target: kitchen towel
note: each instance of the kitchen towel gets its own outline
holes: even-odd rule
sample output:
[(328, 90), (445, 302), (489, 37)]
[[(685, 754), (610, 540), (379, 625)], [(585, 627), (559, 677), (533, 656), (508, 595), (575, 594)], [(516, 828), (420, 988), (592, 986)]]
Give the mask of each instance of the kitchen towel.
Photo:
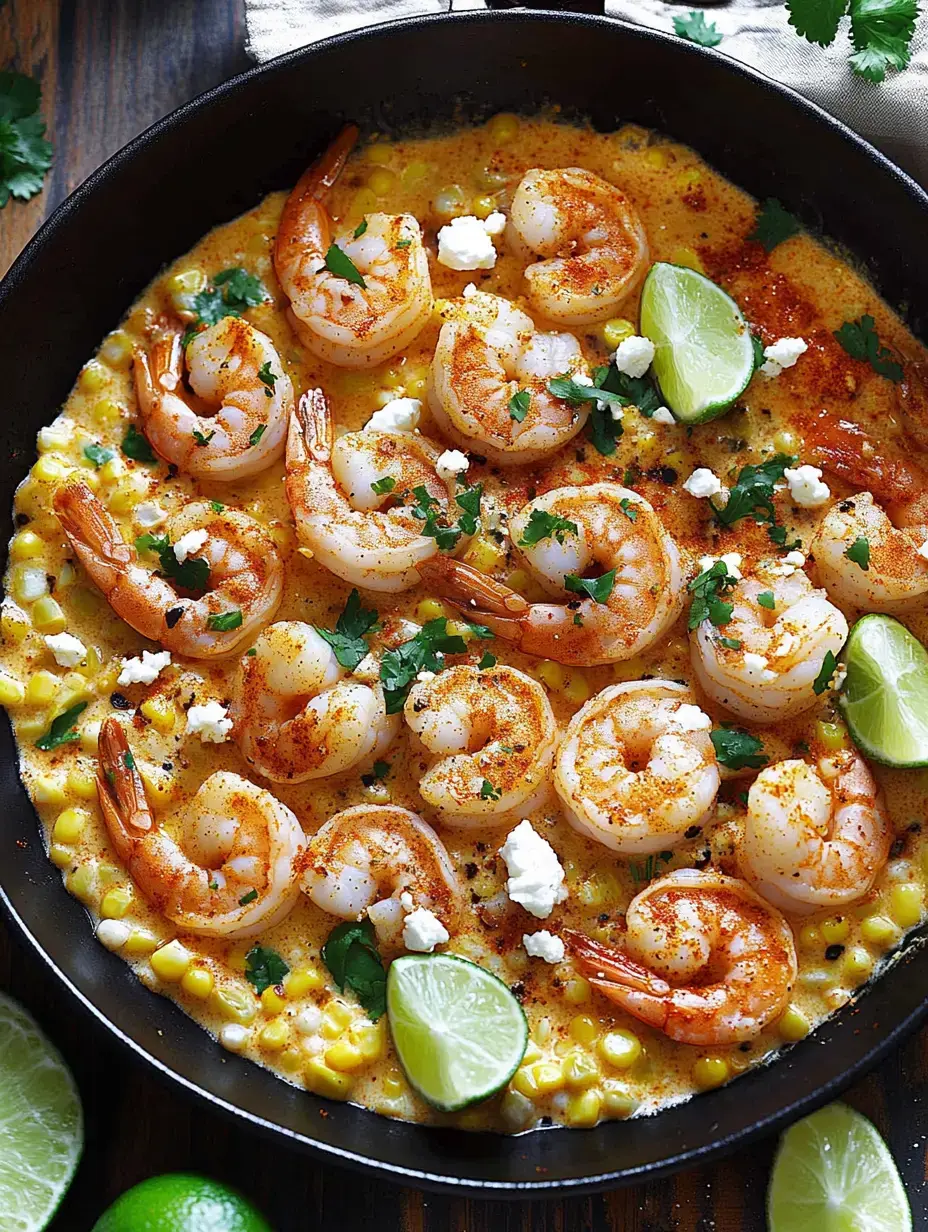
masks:
[[(928, 16), (923, 13), (914, 39), (911, 64), (905, 71), (892, 74), (877, 87), (855, 76), (847, 64), (851, 46), (845, 29), (830, 48), (823, 49), (800, 38), (789, 25), (784, 0), (731, 0), (724, 4), (714, 4), (707, 14), (724, 36), (718, 50), (799, 91), (861, 133), (928, 187)], [(340, 32), (410, 15), (485, 8), (484, 0), (245, 0), (247, 48), (252, 57), (262, 62), (284, 52)], [(674, 15), (687, 12), (693, 5), (662, 0), (604, 0), (607, 15), (671, 32)]]

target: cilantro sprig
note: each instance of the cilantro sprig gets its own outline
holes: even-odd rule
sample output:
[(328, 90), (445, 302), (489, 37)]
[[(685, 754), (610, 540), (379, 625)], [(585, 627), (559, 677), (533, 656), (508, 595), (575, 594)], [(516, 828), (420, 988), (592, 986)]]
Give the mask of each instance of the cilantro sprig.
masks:
[(245, 960), (246, 964), (245, 975), (247, 981), (252, 985), (259, 996), (269, 987), (280, 985), (290, 969), (278, 952), (269, 947), (255, 945), (247, 954)]
[(516, 422), (523, 422), (528, 412), (531, 401), (531, 390), (518, 390), (509, 400), (509, 406), (510, 418)]
[(874, 371), (895, 383), (903, 379), (903, 366), (895, 359), (893, 351), (880, 343), (872, 315), (864, 314), (856, 321), (844, 322), (838, 331), (834, 331), (834, 336), (848, 355), (857, 360), (869, 363)]
[(337, 620), (335, 630), (332, 631), (316, 626), (316, 631), (331, 645), (338, 663), (349, 671), (353, 671), (370, 651), (365, 638), (380, 629), (377, 611), (362, 609), (358, 589), (352, 589), (346, 602), (345, 607)]
[(76, 720), (89, 704), (85, 701), (75, 704), (60, 714), (52, 721), (48, 730), (35, 742), (35, 746), (41, 750), (46, 751), (54, 750), (64, 744), (74, 742), (80, 738), (75, 726)]
[(688, 589), (693, 596), (688, 620), (688, 628), (695, 631), (706, 619), (717, 628), (729, 623), (733, 610), (733, 604), (724, 601), (721, 596), (728, 592), (737, 583), (737, 578), (728, 572), (727, 566), (724, 560), (717, 560), (706, 570), (701, 573), (688, 584)]
[(567, 533), (579, 537), (579, 529), (576, 523), (568, 519), (541, 509), (534, 508), (519, 540), (520, 546), (532, 546), (549, 537), (554, 537), (559, 544), (563, 544)]
[(735, 728), (727, 727), (710, 731), (710, 737), (719, 763), (732, 770), (749, 769), (758, 769), (765, 765), (769, 759), (763, 752), (763, 742), (755, 736)]
[(362, 288), (366, 288), (366, 281), (350, 257), (337, 244), (332, 243), (327, 251), (323, 267), (336, 276), (343, 278), (349, 282)]
[(674, 16), (673, 20), (674, 30), (677, 35), (700, 46), (711, 48), (717, 46), (723, 39), (714, 22), (707, 22), (703, 11), (695, 10), (687, 14)]
[(816, 695), (821, 695), (830, 687), (838, 666), (837, 659), (829, 649), (824, 655), (821, 668), (818, 675), (813, 683), (813, 690)]
[(911, 44), (919, 11), (917, 0), (787, 0), (790, 24), (808, 41), (824, 46), (832, 44), (845, 17), (850, 17), (850, 33), (854, 51), (848, 60), (855, 73), (872, 83), (882, 83), (888, 70), (901, 70), (908, 65), (911, 54)]
[[(461, 634), (448, 634), (446, 618), (438, 618), (428, 622), (410, 639), (396, 648), (386, 652), (381, 661), (380, 676), (388, 714), (401, 712), (411, 685), (420, 671), (441, 672), (445, 667), (445, 656), (467, 653), (467, 644)], [(493, 639), (493, 633), (484, 626), (468, 623), (469, 630), (480, 639)]]
[(461, 512), (456, 523), (449, 523), (448, 518), (439, 501), (421, 485), (414, 488), (411, 494), (414, 500), (409, 507), (414, 517), (421, 519), (424, 523), (421, 534), (434, 539), (441, 551), (451, 551), (456, 547), (462, 535), (470, 536), (476, 532), (482, 494), (482, 484), (475, 484), (456, 493), (455, 503)]
[(321, 955), (339, 990), (351, 989), (370, 1018), (376, 1022), (386, 1011), (386, 976), (376, 943), (374, 928), (370, 920), (366, 918), (360, 921), (347, 921), (334, 927), (321, 950)]
[(862, 536), (858, 536), (845, 552), (845, 557), (865, 572), (869, 571), (870, 559), (870, 546), (868, 540)]
[(710, 499), (709, 504), (718, 522), (724, 526), (730, 526), (742, 518), (750, 516), (760, 524), (766, 524), (771, 541), (780, 547), (787, 548), (794, 546), (786, 544), (786, 528), (777, 522), (773, 498), (776, 483), (783, 481), (785, 469), (794, 465), (797, 459), (792, 455), (778, 454), (767, 461), (756, 465), (750, 464), (741, 468), (735, 484), (731, 487), (728, 502), (723, 506), (718, 506)]
[(9, 71), (0, 73), (0, 208), (4, 208), (11, 197), (26, 201), (41, 191), (45, 175), (52, 163), (52, 146), (45, 138), (46, 126), (39, 111), (42, 87), (33, 78), (17, 72)]
[(564, 586), (567, 591), (585, 596), (600, 604), (605, 604), (608, 600), (614, 587), (617, 570), (614, 568), (598, 578), (583, 578), (570, 574), (564, 576)]
[[(768, 253), (780, 244), (797, 234), (803, 229), (797, 218), (783, 207), (776, 198), (767, 198), (757, 216), (754, 229), (746, 238), (760, 243)], [(761, 345), (761, 357), (763, 349)]]
[(133, 424), (129, 423), (121, 443), (121, 449), (125, 456), (135, 461), (146, 463), (154, 463), (158, 460), (147, 438)]
[[(270, 296), (260, 279), (239, 267), (232, 267), (215, 274), (210, 285), (193, 297), (191, 307), (197, 318), (197, 325), (211, 326), (227, 316), (241, 317), (247, 309), (268, 301)], [(185, 339), (186, 344), (196, 331), (191, 331)]]
[(189, 556), (182, 562), (178, 561), (171, 540), (167, 535), (159, 536), (147, 533), (137, 537), (135, 541), (136, 550), (140, 553), (154, 552), (159, 558), (161, 572), (180, 587), (190, 591), (204, 591), (208, 585), (210, 574), (210, 566), (206, 560), (195, 556)]

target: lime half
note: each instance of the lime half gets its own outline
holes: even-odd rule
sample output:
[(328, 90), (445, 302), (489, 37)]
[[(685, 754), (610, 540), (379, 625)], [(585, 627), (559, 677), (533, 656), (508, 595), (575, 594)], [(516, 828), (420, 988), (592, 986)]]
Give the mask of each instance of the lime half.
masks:
[(875, 614), (862, 617), (852, 628), (845, 648), (846, 678), (839, 700), (854, 742), (874, 760), (897, 768), (928, 766), (928, 652), (903, 624), (889, 616)]
[(522, 1060), (529, 1033), (523, 1009), (504, 983), (491, 973), (466, 960), (447, 954), (407, 955), (392, 962), (387, 978), (387, 1010), (396, 1052), (412, 1086), (430, 1104), (442, 1111), (456, 1111), (488, 1098), (506, 1085)]
[(768, 1193), (768, 1232), (912, 1232), (911, 1210), (896, 1165), (883, 1139), (869, 1120), (843, 1103), (833, 1103), (797, 1123), (783, 1135), (774, 1163)]
[(93, 1232), (271, 1232), (269, 1225), (255, 1209), (235, 1191), (215, 1181), (190, 1173), (172, 1173), (147, 1179), (121, 1195), (100, 1218), (94, 1226)]
[(72, 1180), (83, 1147), (83, 1118), (77, 1087), (62, 1058), (31, 1017), (13, 1001), (0, 994), (0, 1190), (0, 1224), (6, 1232), (37, 1232), (47, 1226)]
[(721, 415), (744, 392), (754, 372), (754, 352), (750, 330), (736, 302), (707, 277), (687, 267), (660, 262), (653, 264), (643, 286), (640, 311), (640, 328), (656, 347), (653, 367), (664, 399), (678, 420), (688, 423), (703, 422)]

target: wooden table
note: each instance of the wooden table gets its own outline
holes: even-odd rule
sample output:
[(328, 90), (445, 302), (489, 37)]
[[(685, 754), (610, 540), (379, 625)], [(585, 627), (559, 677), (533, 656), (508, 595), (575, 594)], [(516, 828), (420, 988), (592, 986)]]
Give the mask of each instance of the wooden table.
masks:
[[(80, 1084), (87, 1120), (87, 1147), (77, 1178), (53, 1226), (56, 1232), (87, 1232), (102, 1209), (127, 1187), (148, 1176), (175, 1169), (197, 1169), (240, 1187), (263, 1208), (277, 1232), (375, 1227), (385, 1232), (529, 1232), (605, 1232), (670, 1232), (754, 1232), (763, 1228), (764, 1194), (774, 1143), (766, 1141), (713, 1166), (682, 1173), (671, 1181), (586, 1198), (522, 1204), (473, 1201), (406, 1190), (325, 1165), (235, 1127), (205, 1107), (188, 1100), (128, 1058), (77, 1012), (54, 981), (32, 963), (0, 920), (0, 986), (29, 1006), (65, 1054)], [(238, 0), (25, 0), (0, 0), (0, 69), (11, 67), (36, 75), (43, 84), (45, 113), (57, 155), (44, 193), (27, 204), (15, 203), (0, 212), (0, 272), (4, 271), (48, 213), (103, 160), (161, 114), (248, 66), (243, 50), (243, 20)], [(849, 1094), (849, 1101), (873, 1118), (888, 1139), (905, 1175), (918, 1229), (928, 1226), (928, 1105), (928, 1031), (910, 1043)], [(178, 208), (183, 208), (183, 185), (178, 185)]]

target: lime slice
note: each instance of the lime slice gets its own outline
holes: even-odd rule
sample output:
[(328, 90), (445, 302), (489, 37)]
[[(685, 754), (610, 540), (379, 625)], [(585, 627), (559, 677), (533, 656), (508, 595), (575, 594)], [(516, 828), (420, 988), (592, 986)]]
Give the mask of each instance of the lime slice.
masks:
[(521, 1062), (529, 1037), (524, 1011), (505, 984), (490, 972), (464, 959), (445, 954), (403, 956), (392, 963), (387, 977), (387, 1010), (396, 1052), (411, 1084), (426, 1101), (442, 1111), (456, 1111), (488, 1098), (505, 1086)]
[(768, 1193), (768, 1232), (912, 1232), (911, 1210), (896, 1165), (883, 1139), (869, 1120), (844, 1104), (834, 1103), (798, 1122), (783, 1135), (774, 1163)]
[(47, 1226), (72, 1180), (83, 1147), (83, 1118), (77, 1087), (62, 1058), (28, 1013), (7, 997), (0, 995), (0, 1196), (0, 1224), (6, 1232), (37, 1232)]
[(721, 415), (744, 392), (754, 372), (754, 352), (750, 330), (737, 304), (719, 286), (691, 268), (660, 262), (653, 264), (643, 286), (640, 311), (640, 328), (656, 347), (653, 367), (664, 399), (678, 420), (689, 423), (703, 422)]
[(900, 621), (886, 615), (874, 614), (859, 619), (851, 630), (844, 653), (847, 675), (839, 700), (854, 742), (875, 761), (899, 768), (928, 766), (928, 652)]
[(93, 1232), (271, 1232), (269, 1225), (253, 1206), (235, 1191), (213, 1180), (189, 1173), (172, 1173), (145, 1180), (124, 1193), (108, 1209), (94, 1225)]

